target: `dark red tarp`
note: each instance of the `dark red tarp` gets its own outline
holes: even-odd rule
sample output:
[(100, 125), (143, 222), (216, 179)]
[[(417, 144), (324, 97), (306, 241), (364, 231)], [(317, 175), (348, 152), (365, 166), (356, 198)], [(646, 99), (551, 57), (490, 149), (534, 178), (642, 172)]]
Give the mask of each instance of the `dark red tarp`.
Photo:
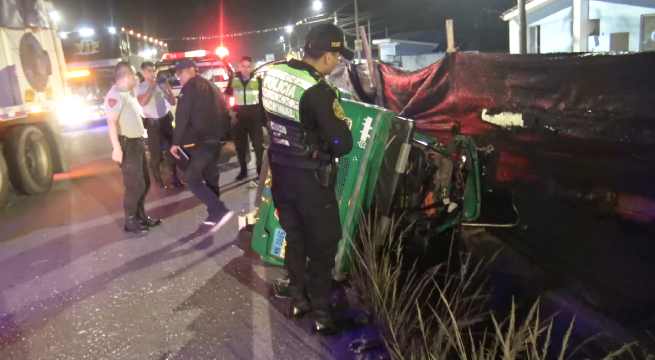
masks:
[[(521, 215), (522, 230), (503, 238), (535, 262), (557, 275), (576, 294), (599, 309), (631, 323), (635, 329), (644, 328), (639, 319), (654, 319), (655, 283), (649, 280), (655, 270), (655, 151), (655, 53), (624, 55), (535, 55), (521, 56), (501, 54), (456, 53), (420, 71), (408, 73), (381, 63), (379, 69), (383, 85), (376, 102), (416, 121), (418, 128), (441, 135), (459, 122), (463, 133), (473, 135), (479, 146), (491, 145), (496, 149), (485, 163), (485, 184), (493, 183), (509, 190)], [(495, 112), (509, 111), (523, 114), (527, 128), (506, 131), (482, 121), (481, 112), (485, 108)]]
[(383, 84), (384, 106), (416, 120), (419, 128), (426, 130), (442, 130), (451, 127), (455, 121), (461, 121), (464, 133), (477, 134), (490, 128), (480, 121), (480, 114), (485, 108), (495, 112), (507, 111), (523, 113), (528, 125), (545, 127), (573, 136), (623, 142), (655, 144), (655, 52), (630, 55), (589, 55), (569, 54), (547, 55), (526, 55), (455, 53), (424, 69), (409, 73), (385, 64), (379, 66)]

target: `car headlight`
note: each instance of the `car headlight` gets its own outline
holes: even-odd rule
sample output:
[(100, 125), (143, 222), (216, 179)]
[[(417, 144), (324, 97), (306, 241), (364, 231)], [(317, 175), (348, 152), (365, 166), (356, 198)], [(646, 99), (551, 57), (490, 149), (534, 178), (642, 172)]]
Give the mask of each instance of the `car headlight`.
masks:
[(63, 126), (76, 126), (83, 125), (102, 118), (103, 114), (100, 108), (83, 99), (82, 97), (76, 95), (72, 95), (64, 98), (58, 102), (57, 111), (57, 116), (59, 123)]

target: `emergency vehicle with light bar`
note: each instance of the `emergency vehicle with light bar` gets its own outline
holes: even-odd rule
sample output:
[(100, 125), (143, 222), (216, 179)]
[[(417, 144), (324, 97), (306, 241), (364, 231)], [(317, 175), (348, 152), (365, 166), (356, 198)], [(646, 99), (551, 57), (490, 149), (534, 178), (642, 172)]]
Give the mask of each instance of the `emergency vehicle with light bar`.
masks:
[(175, 75), (175, 66), (179, 61), (188, 59), (193, 60), (198, 68), (199, 75), (213, 82), (221, 91), (225, 91), (229, 83), (229, 80), (235, 71), (231, 64), (226, 60), (229, 55), (229, 50), (223, 46), (219, 46), (213, 52), (203, 49), (180, 52), (173, 52), (163, 54), (161, 61), (157, 63), (158, 77), (160, 81), (167, 80), (172, 87), (174, 95), (177, 96), (181, 90), (181, 86)]

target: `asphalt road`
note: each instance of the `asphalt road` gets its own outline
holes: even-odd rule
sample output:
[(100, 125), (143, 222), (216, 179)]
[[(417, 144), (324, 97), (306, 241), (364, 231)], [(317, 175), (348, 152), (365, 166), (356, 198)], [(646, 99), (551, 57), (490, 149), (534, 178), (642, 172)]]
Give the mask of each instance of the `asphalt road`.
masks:
[[(349, 341), (346, 335), (325, 339), (312, 335), (307, 322), (298, 323), (285, 318), (287, 303), (272, 296), (270, 283), (283, 274), (280, 269), (264, 265), (249, 249), (249, 239), (239, 239), (236, 218), (212, 234), (204, 231), (198, 226), (207, 213), (188, 191), (168, 192), (157, 188), (150, 191), (147, 206), (150, 214), (164, 219), (164, 224), (142, 238), (130, 238), (122, 232), (121, 181), (118, 167), (109, 161), (109, 145), (104, 128), (66, 134), (66, 147), (71, 156), (71, 171), (58, 176), (53, 190), (46, 195), (34, 197), (14, 197), (9, 207), (0, 213), (0, 359), (314, 359), (349, 358), (338, 353)], [(237, 213), (252, 206), (254, 190), (230, 184), (236, 175), (235, 170), (226, 170), (221, 179), (226, 204)]]

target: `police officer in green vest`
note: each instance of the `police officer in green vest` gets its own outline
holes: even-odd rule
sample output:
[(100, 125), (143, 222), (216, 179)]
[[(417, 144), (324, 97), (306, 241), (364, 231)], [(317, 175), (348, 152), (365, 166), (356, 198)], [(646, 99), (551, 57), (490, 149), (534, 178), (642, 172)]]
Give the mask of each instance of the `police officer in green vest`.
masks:
[(322, 24), (313, 28), (307, 36), (303, 61), (294, 60), (273, 65), (266, 69), (262, 90), (262, 101), (267, 117), (271, 141), (269, 155), (272, 174), (272, 193), (282, 227), (286, 232), (287, 249), (286, 262), (290, 283), (289, 291), (292, 299), (291, 315), (298, 318), (312, 311), (315, 323), (315, 331), (322, 334), (336, 333), (337, 328), (330, 310), (330, 297), (332, 281), (331, 272), (334, 266), (338, 243), (342, 234), (334, 183), (333, 170), (335, 160), (351, 152), (353, 141), (348, 122), (339, 101), (337, 91), (326, 82), (324, 77), (332, 72), (343, 57), (352, 59), (354, 53), (344, 46), (342, 30), (331, 24)]
[(263, 129), (264, 123), (262, 110), (260, 104), (260, 93), (261, 83), (260, 78), (253, 76), (253, 67), (252, 58), (246, 56), (241, 59), (238, 67), (239, 71), (232, 77), (226, 90), (226, 94), (235, 98), (235, 114), (233, 135), (241, 170), (237, 177), (237, 181), (244, 180), (247, 176), (247, 165), (246, 161), (249, 148), (249, 137), (255, 152), (257, 175), (260, 172), (263, 152)]

